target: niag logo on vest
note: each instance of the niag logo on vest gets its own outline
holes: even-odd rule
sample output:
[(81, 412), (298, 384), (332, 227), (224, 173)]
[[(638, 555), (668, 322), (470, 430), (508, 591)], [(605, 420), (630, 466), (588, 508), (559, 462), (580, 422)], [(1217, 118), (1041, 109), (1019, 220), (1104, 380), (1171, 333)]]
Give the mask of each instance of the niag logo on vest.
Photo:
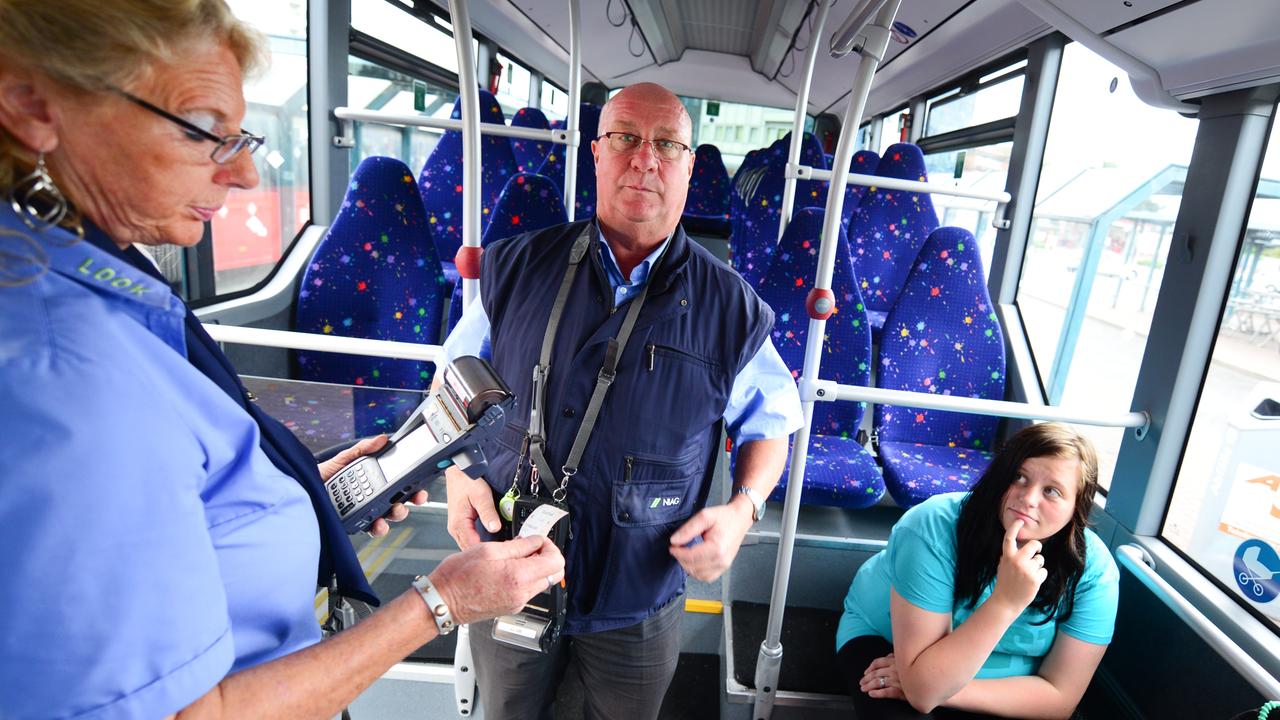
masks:
[(680, 505), (682, 498), (679, 496), (674, 496), (670, 497), (653, 497), (650, 504), (650, 509), (656, 509), (660, 507), (672, 507)]

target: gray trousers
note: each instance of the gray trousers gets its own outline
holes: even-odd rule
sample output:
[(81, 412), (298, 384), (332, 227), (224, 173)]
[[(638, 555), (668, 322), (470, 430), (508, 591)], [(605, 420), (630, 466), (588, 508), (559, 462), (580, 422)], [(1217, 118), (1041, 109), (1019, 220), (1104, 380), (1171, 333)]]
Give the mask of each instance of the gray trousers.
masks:
[(493, 621), (472, 624), (470, 638), (481, 704), (486, 720), (552, 720), (557, 688), (568, 672), (578, 673), (584, 688), (585, 720), (655, 720), (676, 668), (680, 646), (679, 623), (683, 606), (682, 595), (646, 620), (629, 627), (597, 633), (561, 637), (549, 653), (542, 654), (492, 640)]

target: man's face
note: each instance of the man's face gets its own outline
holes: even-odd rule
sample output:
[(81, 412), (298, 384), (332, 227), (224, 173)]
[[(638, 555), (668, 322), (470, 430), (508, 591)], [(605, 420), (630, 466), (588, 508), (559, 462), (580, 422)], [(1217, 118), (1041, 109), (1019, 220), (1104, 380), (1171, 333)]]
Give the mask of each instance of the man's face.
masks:
[(591, 143), (596, 165), (597, 214), (605, 226), (654, 228), (655, 234), (666, 235), (674, 229), (683, 211), (693, 165), (692, 152), (682, 151), (673, 159), (662, 158), (650, 143), (643, 143), (635, 150), (618, 152), (604, 133), (627, 133), (645, 140), (672, 140), (688, 146), (691, 142), (691, 128), (688, 116), (676, 97), (652, 84), (628, 88), (614, 97), (604, 109), (599, 126), (600, 137)]

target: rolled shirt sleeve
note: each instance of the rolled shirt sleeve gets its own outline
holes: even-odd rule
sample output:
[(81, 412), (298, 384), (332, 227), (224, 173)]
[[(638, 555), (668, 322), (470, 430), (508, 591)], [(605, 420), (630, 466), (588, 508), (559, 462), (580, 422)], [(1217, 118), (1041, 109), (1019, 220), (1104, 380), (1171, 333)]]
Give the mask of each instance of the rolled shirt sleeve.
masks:
[(789, 436), (803, 425), (800, 399), (794, 377), (782, 360), (771, 339), (767, 338), (759, 350), (735, 378), (724, 415), (727, 429), (735, 444), (758, 440)]

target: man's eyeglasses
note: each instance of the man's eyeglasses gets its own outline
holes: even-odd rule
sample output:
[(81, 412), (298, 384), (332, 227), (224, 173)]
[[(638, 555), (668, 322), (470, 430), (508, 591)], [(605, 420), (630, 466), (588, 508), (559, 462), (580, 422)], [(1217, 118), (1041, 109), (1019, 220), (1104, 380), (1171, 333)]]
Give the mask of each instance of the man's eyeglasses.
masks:
[(108, 87), (112, 91), (133, 103), (183, 128), (192, 140), (206, 140), (216, 143), (210, 157), (215, 163), (224, 164), (232, 160), (241, 151), (246, 149), (251, 156), (264, 142), (266, 138), (246, 131), (234, 135), (218, 136), (186, 120), (119, 88)]
[(606, 132), (598, 137), (608, 139), (610, 149), (614, 152), (621, 154), (628, 154), (638, 151), (641, 146), (646, 143), (651, 145), (656, 155), (663, 160), (673, 161), (679, 158), (684, 153), (693, 151), (689, 146), (677, 141), (662, 138), (650, 140), (641, 138), (634, 134), (622, 132)]

